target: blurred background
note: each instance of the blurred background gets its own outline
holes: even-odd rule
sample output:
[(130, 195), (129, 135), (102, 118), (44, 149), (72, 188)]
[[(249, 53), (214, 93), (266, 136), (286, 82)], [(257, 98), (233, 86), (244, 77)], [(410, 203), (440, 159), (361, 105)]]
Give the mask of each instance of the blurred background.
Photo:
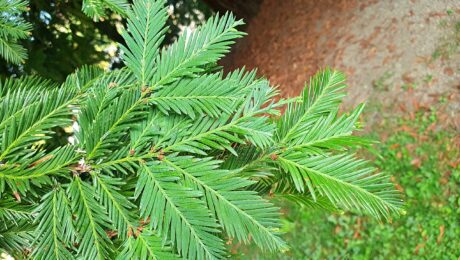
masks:
[[(291, 205), (282, 205), (285, 238), (292, 247), (289, 251), (275, 255), (261, 252), (254, 247), (227, 242), (235, 258), (246, 259), (418, 259), (460, 259), (460, 1), (452, 0), (203, 0), (168, 0), (170, 18), (168, 22), (170, 27), (164, 45), (171, 44), (185, 28), (196, 28), (214, 13), (230, 11), (247, 23), (241, 29), (249, 34), (237, 42), (229, 55), (221, 61), (224, 71), (230, 71), (238, 67), (257, 68), (260, 75), (269, 78), (284, 97), (298, 95), (314, 72), (326, 66), (344, 71), (348, 76), (349, 94), (343, 106), (348, 108), (365, 101), (367, 105), (363, 119), (366, 133), (380, 141), (366, 157), (373, 158), (380, 169), (392, 175), (395, 185), (404, 194), (408, 214), (384, 224), (352, 213), (321, 213)], [(36, 74), (60, 81), (83, 64), (96, 64), (108, 70), (122, 67), (118, 43), (124, 43), (119, 33), (126, 20), (113, 13), (106, 19), (95, 22), (81, 12), (81, 1), (65, 0), (30, 0), (30, 10), (23, 16), (33, 25), (32, 36), (22, 42), (29, 54), (28, 60), (20, 65), (10, 65), (0, 59), (0, 77)]]

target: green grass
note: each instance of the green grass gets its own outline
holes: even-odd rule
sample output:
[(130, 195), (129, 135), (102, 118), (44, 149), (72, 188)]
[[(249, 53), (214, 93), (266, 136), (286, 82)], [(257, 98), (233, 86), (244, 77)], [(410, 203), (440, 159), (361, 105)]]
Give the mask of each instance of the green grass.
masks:
[(381, 91), (388, 91), (390, 85), (389, 80), (393, 77), (394, 73), (389, 71), (387, 71), (377, 79), (372, 82), (372, 85), (374, 89)]
[(437, 119), (434, 112), (419, 112), (413, 120), (407, 119), (385, 120), (394, 122), (375, 127), (374, 135), (390, 134), (387, 139), (375, 148), (376, 163), (380, 169), (391, 174), (404, 194), (407, 215), (394, 219), (392, 223), (380, 223), (367, 217), (361, 217), (350, 213), (344, 214), (334, 214), (320, 213), (310, 210), (298, 210), (286, 205), (281, 205), (289, 212), (284, 221), (285, 238), (291, 246), (290, 250), (284, 254), (272, 255), (255, 251), (251, 248), (235, 249), (238, 253), (236, 256), (242, 259), (403, 259), (457, 259), (460, 255), (460, 167), (454, 163), (460, 156), (459, 145), (454, 143), (455, 132), (444, 129), (437, 129)]
[(460, 46), (460, 21), (458, 16), (452, 11), (447, 10), (448, 15), (450, 16), (446, 19), (440, 22), (440, 27), (444, 29), (448, 30), (448, 35), (441, 39), (438, 46), (432, 54), (432, 61), (436, 60), (440, 58), (443, 59), (448, 59), (454, 54), (458, 53)]
[(433, 76), (434, 75), (428, 74), (424, 77), (423, 82), (427, 84), (428, 84), (432, 82), (433, 80)]

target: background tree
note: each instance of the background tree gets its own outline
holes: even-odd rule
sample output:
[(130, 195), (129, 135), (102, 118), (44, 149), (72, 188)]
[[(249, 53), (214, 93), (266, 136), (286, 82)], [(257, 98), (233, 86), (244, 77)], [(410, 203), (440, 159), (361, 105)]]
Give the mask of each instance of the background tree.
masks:
[[(118, 43), (124, 43), (124, 39), (119, 35), (119, 30), (126, 22), (125, 18), (108, 8), (103, 8), (103, 17), (90, 12), (86, 15), (82, 4), (84, 1), (88, 5), (91, 1), (45, 0), (29, 0), (27, 12), (24, 13), (27, 3), (23, 1), (18, 13), (28, 25), (31, 36), (23, 37), (18, 43), (24, 48), (23, 53), (28, 53), (29, 58), (24, 63), (18, 64), (9, 63), (4, 59), (0, 59), (0, 76), (35, 74), (61, 82), (76, 69), (86, 64), (99, 64), (104, 67), (117, 68), (123, 66), (122, 61), (118, 58), (119, 54)], [(189, 1), (181, 0), (167, 0), (169, 16), (168, 23), (169, 28), (165, 35), (165, 39), (162, 45), (168, 45), (176, 39), (182, 28), (191, 24), (199, 25), (213, 13), (202, 1), (196, 0)], [(1, 0), (0, 5), (7, 7), (6, 0)]]

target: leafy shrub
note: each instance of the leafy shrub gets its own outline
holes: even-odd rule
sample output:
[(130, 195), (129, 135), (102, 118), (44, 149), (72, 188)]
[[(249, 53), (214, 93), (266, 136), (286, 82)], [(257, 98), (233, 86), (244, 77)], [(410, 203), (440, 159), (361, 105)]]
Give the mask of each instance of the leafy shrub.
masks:
[[(287, 199), (310, 207), (331, 209), (338, 207), (364, 213), (382, 219), (401, 212), (401, 199), (386, 175), (378, 174), (365, 160), (357, 159), (349, 149), (370, 144), (366, 138), (351, 135), (357, 128), (362, 105), (345, 115), (338, 115), (338, 107), (344, 94), (344, 74), (326, 68), (312, 78), (308, 87), (299, 98), (275, 101), (276, 91), (265, 79), (256, 78), (255, 72), (240, 70), (225, 75), (214, 65), (229, 49), (234, 40), (244, 35), (235, 28), (242, 23), (229, 14), (214, 17), (194, 32), (187, 32), (168, 48), (159, 50), (164, 35), (167, 12), (162, 1), (139, 0), (128, 11), (127, 30), (122, 34), (127, 44), (123, 49), (126, 68), (108, 72), (92, 67), (84, 67), (73, 74), (60, 86), (36, 77), (25, 77), (5, 80), (0, 87), (0, 214), (3, 224), (0, 228), (0, 248), (13, 256), (51, 259), (81, 257), (85, 259), (106, 258), (134, 259), (182, 257), (192, 259), (207, 259), (222, 258), (227, 256), (224, 239), (234, 239), (245, 243), (253, 242), (260, 248), (271, 251), (285, 250), (287, 246), (279, 235), (279, 209), (269, 201), (274, 198)], [(75, 132), (68, 144), (55, 148), (48, 144), (58, 127)], [(287, 104), (286, 112), (280, 116), (280, 108)]]

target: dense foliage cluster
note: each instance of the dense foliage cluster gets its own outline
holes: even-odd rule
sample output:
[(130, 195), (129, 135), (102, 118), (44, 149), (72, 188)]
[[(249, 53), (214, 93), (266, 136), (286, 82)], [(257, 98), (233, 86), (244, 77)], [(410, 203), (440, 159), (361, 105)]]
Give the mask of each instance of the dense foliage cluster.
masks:
[[(162, 0), (139, 0), (126, 9), (128, 24), (122, 35), (126, 43), (122, 48), (126, 68), (109, 72), (92, 67), (82, 67), (60, 85), (32, 76), (5, 80), (0, 86), (0, 250), (19, 257), (27, 256), (39, 259), (105, 259), (109, 258), (134, 259), (169, 258), (207, 259), (224, 258), (227, 254), (224, 241), (232, 240), (255, 244), (264, 250), (279, 251), (288, 247), (279, 235), (280, 211), (270, 200), (287, 199), (308, 207), (321, 208), (340, 208), (357, 211), (382, 219), (401, 212), (401, 200), (388, 177), (375, 171), (366, 160), (358, 159), (350, 150), (370, 144), (369, 140), (351, 134), (360, 126), (357, 122), (363, 105), (344, 115), (338, 115), (338, 107), (344, 95), (344, 74), (326, 68), (313, 77), (301, 96), (293, 99), (276, 101), (277, 91), (264, 79), (257, 78), (254, 71), (237, 70), (225, 76), (215, 64), (229, 49), (234, 40), (244, 35), (235, 28), (243, 23), (229, 14), (213, 17), (195, 31), (188, 31), (167, 48), (160, 48), (166, 29), (167, 10)], [(67, 144), (56, 148), (48, 145), (57, 127), (74, 133)], [(282, 106), (288, 106), (282, 116), (279, 111)]]
[(27, 54), (24, 47), (18, 44), (18, 40), (27, 38), (32, 27), (20, 15), (27, 7), (27, 2), (21, 1), (0, 0), (0, 56), (9, 62), (18, 64), (26, 58)]
[[(120, 52), (117, 43), (125, 43), (119, 32), (126, 22), (126, 11), (129, 7), (128, 3), (134, 1), (104, 0), (6, 0), (0, 2), (0, 12), (2, 17), (8, 17), (8, 25), (13, 24), (16, 28), (10, 32), (4, 30), (0, 33), (9, 33), (20, 32), (23, 36), (12, 44), (8, 44), (5, 51), (17, 58), (18, 53), (15, 49), (19, 50), (21, 62), (6, 61), (0, 54), (0, 79), (15, 75), (38, 75), (62, 83), (68, 75), (83, 65), (94, 64), (113, 69), (123, 67), (123, 61), (119, 58)], [(168, 12), (167, 29), (162, 46), (168, 45), (175, 41), (183, 28), (190, 25), (201, 25), (213, 12), (200, 0), (167, 0)], [(12, 27), (3, 25), (4, 20), (0, 19), (0, 29)], [(21, 22), (22, 26), (16, 26)], [(11, 42), (8, 37), (7, 43)]]

